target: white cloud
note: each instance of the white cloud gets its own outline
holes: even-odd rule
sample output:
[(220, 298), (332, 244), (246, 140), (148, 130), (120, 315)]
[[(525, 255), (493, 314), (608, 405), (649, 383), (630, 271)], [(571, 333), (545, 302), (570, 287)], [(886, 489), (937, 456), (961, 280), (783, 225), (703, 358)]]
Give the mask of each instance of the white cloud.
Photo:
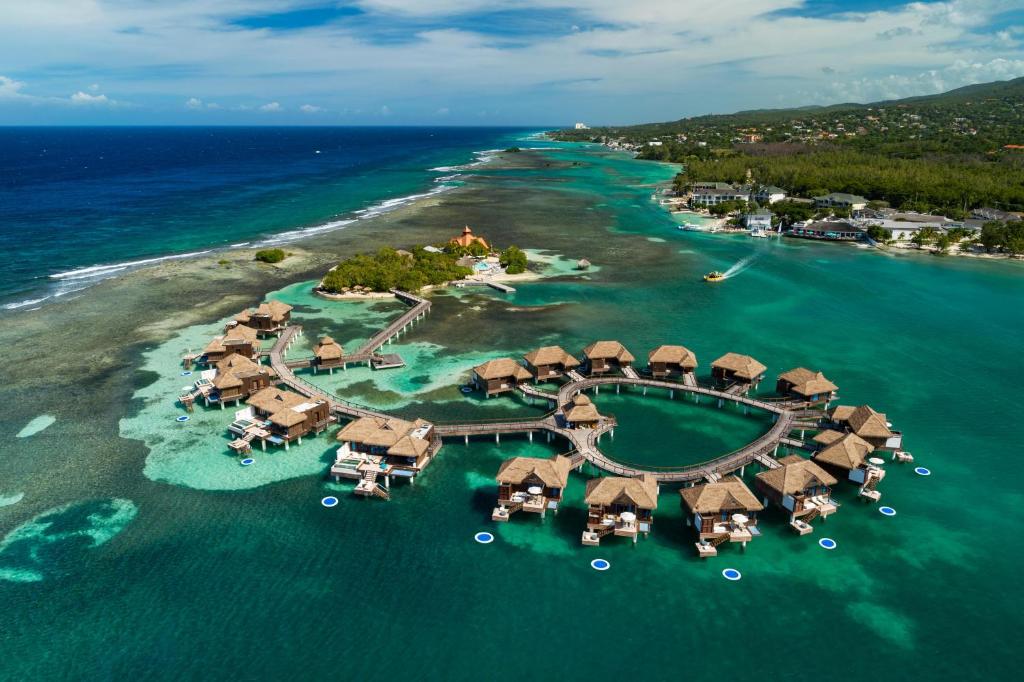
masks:
[(308, 114), (312, 114), (324, 111), (322, 107), (309, 104), (304, 104), (299, 107), (301, 112)]
[(186, 101), (185, 106), (187, 109), (194, 110), (203, 109), (203, 102), (200, 98), (192, 97)]
[(268, 112), (279, 112), (283, 110), (282, 105), (278, 102), (274, 101), (269, 103), (264, 104), (259, 107), (261, 111)]
[(115, 104), (115, 101), (108, 98), (105, 94), (93, 95), (82, 91), (78, 91), (70, 96), (69, 100), (72, 105), (81, 106), (110, 106)]
[(441, 107), (441, 108), (436, 109), (435, 114), (441, 116), (447, 116), (450, 112), (449, 108), (447, 107)]
[(0, 76), (0, 100), (15, 100), (13, 99), (24, 100), (31, 99), (31, 97), (21, 91), (25, 84), (23, 82), (15, 80), (5, 76)]

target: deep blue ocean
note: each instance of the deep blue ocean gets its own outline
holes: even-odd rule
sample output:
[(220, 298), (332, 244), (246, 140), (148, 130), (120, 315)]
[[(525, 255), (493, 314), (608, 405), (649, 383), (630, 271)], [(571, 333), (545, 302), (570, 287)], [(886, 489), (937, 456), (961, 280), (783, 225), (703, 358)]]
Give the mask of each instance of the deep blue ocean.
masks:
[(195, 128), (183, 128), (0, 128), (0, 251), (0, 306), (9, 309), (38, 305), (124, 271), (126, 264), (174, 255), (185, 255), (242, 243), (281, 242), (320, 229), (335, 229), (358, 217), (393, 207), (409, 196), (441, 190), (457, 181), (455, 166), (473, 162), (475, 152), (507, 146), (529, 131), (503, 128)]

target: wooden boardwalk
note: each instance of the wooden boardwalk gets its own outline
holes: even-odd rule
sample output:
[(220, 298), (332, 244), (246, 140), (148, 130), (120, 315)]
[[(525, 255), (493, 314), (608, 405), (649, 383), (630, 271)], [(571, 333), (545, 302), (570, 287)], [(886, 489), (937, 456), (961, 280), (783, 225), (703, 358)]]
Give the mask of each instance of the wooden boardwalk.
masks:
[[(525, 434), (532, 440), (534, 434), (544, 433), (548, 440), (558, 437), (568, 441), (573, 465), (579, 465), (586, 461), (609, 473), (632, 477), (648, 474), (663, 482), (691, 483), (703, 480), (711, 481), (755, 463), (768, 468), (779, 466), (774, 458), (780, 445), (795, 446), (803, 442), (789, 437), (790, 432), (806, 423), (815, 412), (793, 407), (792, 402), (764, 400), (701, 385), (691, 376), (681, 382), (643, 378), (634, 371), (625, 376), (585, 377), (575, 371), (569, 371), (569, 383), (563, 384), (556, 395), (525, 384), (519, 387), (524, 394), (566, 405), (575, 394), (605, 385), (628, 386), (661, 389), (709, 397), (723, 405), (728, 402), (766, 411), (776, 416), (770, 430), (751, 443), (735, 451), (700, 464), (677, 467), (650, 467), (619, 462), (609, 458), (598, 448), (599, 438), (616, 427), (615, 419), (609, 417), (594, 429), (566, 429), (560, 408), (540, 418), (476, 421), (435, 424), (435, 433), (442, 438), (492, 436), (499, 441), (501, 434)], [(270, 364), (278, 375), (278, 381), (297, 393), (315, 400), (327, 400), (333, 415), (344, 418), (374, 417), (387, 418), (387, 413), (346, 401), (295, 375), (293, 369), (310, 366), (312, 359), (285, 360), (285, 353), (295, 337), (301, 333), (301, 325), (292, 325), (282, 332), (269, 352)], [(396, 296), (411, 306), (409, 310), (370, 339), (354, 353), (345, 357), (348, 362), (369, 361), (377, 350), (429, 311), (430, 302), (409, 293), (394, 291)]]

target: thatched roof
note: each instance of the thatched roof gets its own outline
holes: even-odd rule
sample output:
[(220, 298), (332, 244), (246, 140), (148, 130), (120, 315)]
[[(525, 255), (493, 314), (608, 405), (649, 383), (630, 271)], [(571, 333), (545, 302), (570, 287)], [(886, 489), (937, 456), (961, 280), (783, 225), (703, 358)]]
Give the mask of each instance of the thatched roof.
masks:
[(259, 374), (265, 374), (271, 377), (276, 375), (272, 368), (266, 367), (242, 355), (232, 354), (216, 363), (217, 372), (212, 384), (219, 389), (231, 388), (243, 385), (240, 378)]
[(648, 352), (648, 363), (660, 363), (677, 364), (682, 366), (688, 370), (694, 369), (698, 364), (695, 354), (685, 347), (678, 345), (662, 345)]
[(839, 390), (837, 386), (826, 378), (821, 372), (813, 372), (801, 366), (779, 375), (779, 379), (791, 384), (791, 391), (806, 397)]
[(762, 375), (768, 368), (750, 356), (730, 352), (715, 360), (712, 364), (712, 368), (725, 370), (733, 373), (733, 375), (739, 378), (751, 381)]
[(314, 355), (321, 360), (333, 360), (340, 359), (344, 354), (343, 347), (339, 344), (330, 336), (323, 336), (314, 350)]
[(766, 486), (782, 495), (797, 494), (810, 487), (820, 485), (832, 486), (838, 481), (833, 476), (812, 461), (803, 458), (797, 455), (792, 455), (778, 460), (784, 466), (774, 469), (758, 473), (756, 478), (762, 481)]
[(658, 492), (658, 482), (653, 476), (646, 474), (636, 478), (620, 477), (604, 477), (591, 479), (586, 483), (585, 503), (592, 505), (609, 506), (613, 504), (631, 504), (641, 509), (653, 510), (657, 508)]
[(248, 398), (247, 404), (269, 414), (273, 414), (282, 409), (287, 408), (292, 408), (307, 402), (307, 399), (296, 393), (279, 389), (272, 386), (260, 390)]
[(846, 433), (826, 447), (814, 454), (813, 460), (847, 469), (854, 469), (860, 467), (870, 453), (874, 451), (874, 447), (854, 433)]
[(232, 371), (221, 371), (219, 369), (212, 382), (214, 387), (220, 390), (242, 386), (243, 384), (242, 380)]
[(257, 330), (241, 324), (238, 324), (229, 329), (224, 335), (215, 337), (211, 341), (206, 347), (204, 352), (209, 353), (220, 353), (226, 350), (228, 345), (242, 345), (249, 344), (258, 348), (259, 344)]
[(305, 413), (297, 411), (291, 408), (286, 408), (273, 413), (268, 419), (273, 423), (287, 428), (303, 422), (306, 418)]
[(582, 393), (573, 397), (572, 401), (564, 408), (565, 420), (572, 422), (589, 422), (598, 421), (602, 418), (596, 407), (588, 397)]
[(571, 468), (571, 460), (567, 457), (560, 455), (556, 455), (550, 458), (515, 457), (502, 463), (496, 477), (498, 483), (519, 485), (526, 483), (535, 483), (554, 488), (562, 488), (566, 486)]
[(284, 318), (294, 307), (276, 300), (271, 300), (263, 303), (253, 309), (249, 309), (244, 311), (235, 317), (235, 320), (243, 324), (249, 322), (252, 317), (266, 317), (270, 318), (272, 322), (282, 322)]
[(724, 511), (737, 511), (742, 510), (750, 512), (761, 511), (764, 507), (751, 490), (737, 476), (729, 476), (717, 482), (679, 489), (680, 495), (685, 506), (692, 513), (698, 513), (703, 515), (718, 514)]
[(529, 379), (532, 375), (527, 369), (511, 358), (501, 358), (486, 362), (474, 368), (473, 371), (483, 380), (497, 379), (507, 377), (511, 377), (517, 380), (524, 380)]
[(823, 431), (814, 436), (813, 441), (821, 444), (828, 445), (843, 437), (843, 432), (830, 429)]
[(888, 426), (885, 414), (877, 412), (867, 405), (863, 405), (856, 408), (851, 412), (846, 421), (850, 428), (858, 435), (862, 437), (888, 438), (893, 435)]
[(612, 359), (618, 362), (633, 362), (635, 358), (620, 342), (612, 340), (606, 341), (598, 341), (591, 344), (584, 349), (584, 355), (591, 360), (596, 359)]
[(580, 362), (577, 358), (568, 353), (560, 346), (544, 346), (527, 354), (523, 357), (528, 363), (534, 366), (557, 365), (561, 365), (567, 368), (573, 368), (579, 366)]
[(396, 456), (417, 457), (429, 449), (429, 441), (414, 434), (416, 430), (429, 425), (425, 420), (419, 419), (411, 422), (393, 417), (362, 417), (347, 424), (337, 435), (337, 440), (343, 442), (351, 442), (374, 447), (387, 448), (387, 454)]

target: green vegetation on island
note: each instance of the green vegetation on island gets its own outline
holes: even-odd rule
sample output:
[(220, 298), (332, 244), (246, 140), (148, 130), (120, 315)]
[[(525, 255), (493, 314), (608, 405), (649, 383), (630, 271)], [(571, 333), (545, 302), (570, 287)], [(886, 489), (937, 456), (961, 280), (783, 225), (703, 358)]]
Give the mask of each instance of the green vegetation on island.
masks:
[(748, 111), (727, 115), (709, 115), (662, 123), (553, 132), (556, 139), (597, 141), (637, 152), (638, 158), (681, 163), (684, 167), (679, 184), (701, 181), (743, 182), (749, 175), (758, 183), (780, 186), (793, 195), (809, 197), (824, 192), (846, 192), (885, 201), (904, 210), (939, 211), (955, 219), (971, 209), (986, 206), (1008, 211), (1024, 211), (1024, 78), (970, 86), (937, 95), (866, 104), (842, 104), (826, 107)]
[(528, 262), (526, 254), (522, 250), (515, 246), (510, 246), (500, 253), (500, 265), (505, 268), (506, 273), (511, 275), (516, 274), (520, 274), (526, 271)]
[(269, 249), (265, 249), (255, 252), (254, 260), (265, 263), (274, 264), (283, 261), (288, 255), (285, 251), (279, 248), (273, 248)]
[(358, 286), (379, 292), (385, 292), (395, 288), (407, 291), (414, 292), (428, 285), (436, 285), (463, 278), (473, 273), (470, 268), (458, 265), (459, 255), (445, 251), (438, 253), (427, 251), (422, 247), (416, 247), (410, 252), (387, 247), (379, 249), (375, 254), (360, 254), (347, 259), (328, 272), (320, 285), (323, 290), (332, 293), (341, 293)]

